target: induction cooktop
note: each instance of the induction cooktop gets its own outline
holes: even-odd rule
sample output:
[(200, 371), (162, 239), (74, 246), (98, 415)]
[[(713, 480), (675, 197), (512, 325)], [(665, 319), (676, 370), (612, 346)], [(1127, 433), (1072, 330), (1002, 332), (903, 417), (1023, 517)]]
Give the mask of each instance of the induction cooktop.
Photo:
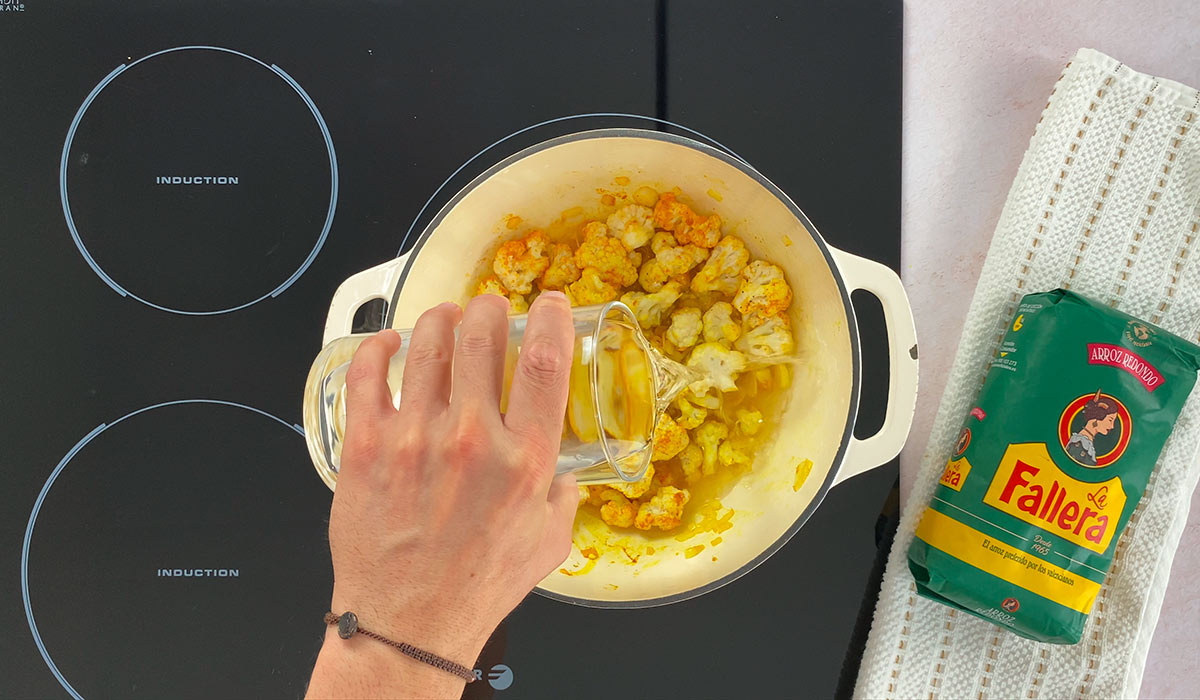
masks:
[[(642, 0), (616, 3), (266, 2), (85, 3), (0, 0), (0, 305), (4, 490), (0, 507), (1, 657), (0, 697), (296, 697), (302, 695), (322, 637), (332, 578), (326, 533), (330, 494), (308, 462), (299, 399), (333, 290), (345, 277), (397, 254), (456, 190), (493, 163), (537, 141), (588, 128), (628, 126), (666, 130), (719, 144), (749, 161), (791, 195), (834, 246), (899, 267), (901, 10), (899, 1), (790, 3)], [(764, 565), (724, 588), (680, 604), (641, 610), (591, 610), (531, 595), (499, 629), (476, 664), (483, 681), (468, 686), (467, 697), (666, 697), (828, 696), (846, 690), (877, 579), (877, 520), (897, 477), (894, 463), (837, 486), (802, 530)], [(856, 294), (866, 371), (859, 431), (868, 435), (883, 422), (887, 345), (877, 302)]]

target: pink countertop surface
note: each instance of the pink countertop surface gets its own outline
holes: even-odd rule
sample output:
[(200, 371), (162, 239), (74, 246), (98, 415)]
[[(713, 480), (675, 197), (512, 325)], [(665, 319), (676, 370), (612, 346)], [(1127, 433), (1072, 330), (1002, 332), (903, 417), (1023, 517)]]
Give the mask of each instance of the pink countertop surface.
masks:
[[(1079, 2), (908, 0), (905, 10), (903, 161), (903, 278), (912, 304), (921, 348), (921, 387), (912, 434), (901, 458), (902, 491), (905, 497), (924, 450), (961, 330), (1000, 210), (1048, 95), (1067, 60), (1080, 46), (1100, 50), (1143, 72), (1200, 87), (1200, 3), (1195, 0), (1143, 0), (1137, 3)], [(1143, 698), (1200, 698), (1200, 683), (1193, 673), (1200, 654), (1200, 510), (1200, 495), (1196, 495), (1171, 573), (1170, 582), (1147, 661), (1141, 692)]]

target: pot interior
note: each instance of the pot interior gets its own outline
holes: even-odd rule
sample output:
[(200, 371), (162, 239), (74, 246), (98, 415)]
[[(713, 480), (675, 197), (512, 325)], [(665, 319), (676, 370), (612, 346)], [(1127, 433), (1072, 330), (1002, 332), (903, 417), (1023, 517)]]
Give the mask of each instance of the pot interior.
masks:
[[(396, 305), (393, 328), (411, 327), (424, 309), (447, 300), (466, 303), (473, 281), (486, 271), (499, 243), (535, 227), (566, 232), (613, 209), (600, 203), (603, 193), (632, 193), (641, 185), (664, 191), (677, 187), (698, 212), (721, 214), (725, 233), (742, 237), (754, 258), (764, 258), (782, 267), (796, 296), (790, 314), (801, 362), (793, 368), (793, 380), (772, 438), (760, 448), (750, 472), (724, 487), (706, 507), (712, 522), (733, 509), (729, 530), (697, 532), (683, 542), (675, 536), (689, 529), (687, 518), (677, 533), (613, 532), (601, 521), (582, 516), (576, 523), (575, 546), (563, 566), (540, 583), (541, 592), (589, 605), (634, 606), (668, 602), (709, 590), (741, 574), (805, 519), (829, 487), (841, 445), (853, 426), (854, 364), (848, 303), (817, 237), (784, 201), (763, 183), (715, 152), (686, 139), (649, 132), (609, 130), (572, 135), (528, 149), (481, 175), (443, 209), (428, 228), (410, 263)], [(807, 459), (812, 465), (807, 477), (798, 482), (797, 470)], [(697, 498), (687, 507), (695, 517), (706, 505)], [(617, 177), (628, 178), (628, 185), (617, 184)]]

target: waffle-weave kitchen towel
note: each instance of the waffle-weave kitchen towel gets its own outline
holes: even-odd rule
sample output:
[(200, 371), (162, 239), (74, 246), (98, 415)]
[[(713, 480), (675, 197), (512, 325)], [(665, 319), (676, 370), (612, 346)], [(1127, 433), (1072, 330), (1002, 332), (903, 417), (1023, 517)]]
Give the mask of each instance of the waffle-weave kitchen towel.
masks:
[(930, 497), (1020, 296), (1064, 286), (1200, 343), (1200, 104), (1200, 92), (1185, 85), (1139, 73), (1100, 52), (1082, 48), (1065, 68), (1036, 127), (1002, 211), (970, 309), (926, 451), (895, 537), (854, 695), (863, 698), (1003, 698), (1136, 697), (1171, 566), (1200, 470), (1200, 388), (1191, 395), (1123, 536), (1079, 645), (1050, 645), (1021, 638), (991, 623), (918, 596), (906, 562), (918, 518)]

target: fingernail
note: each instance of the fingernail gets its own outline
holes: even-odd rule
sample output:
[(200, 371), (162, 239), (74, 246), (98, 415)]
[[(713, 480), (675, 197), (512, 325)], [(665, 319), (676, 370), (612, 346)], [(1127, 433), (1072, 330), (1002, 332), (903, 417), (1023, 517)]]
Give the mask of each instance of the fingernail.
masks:
[(563, 292), (551, 290), (552, 291), (543, 291), (538, 297), (538, 299), (555, 299), (567, 301), (567, 297)]

